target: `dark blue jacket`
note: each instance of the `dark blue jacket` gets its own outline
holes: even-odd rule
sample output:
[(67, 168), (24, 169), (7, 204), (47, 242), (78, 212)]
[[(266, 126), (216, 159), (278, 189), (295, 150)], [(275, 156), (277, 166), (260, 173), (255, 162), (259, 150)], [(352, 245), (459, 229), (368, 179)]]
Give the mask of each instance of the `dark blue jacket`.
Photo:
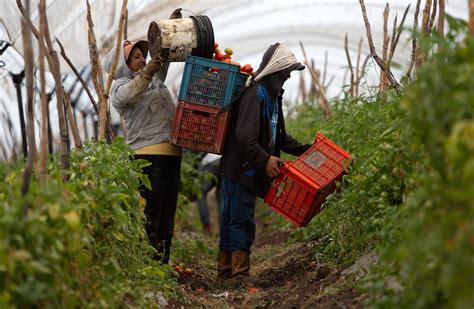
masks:
[(282, 107), (282, 98), (280, 94), (277, 98), (277, 105), (279, 110), (276, 128), (276, 136), (275, 143), (272, 142), (271, 117), (272, 111), (267, 109), (269, 109), (268, 100), (262, 97), (262, 91), (259, 91), (259, 87), (263, 87), (262, 83), (258, 82), (247, 89), (237, 101), (233, 103), (230, 122), (225, 142), (221, 164), (223, 174), (235, 181), (250, 188), (257, 196), (264, 197), (269, 187), (272, 180), (266, 174), (265, 167), (267, 162), (271, 155), (279, 157), (281, 151), (297, 156), (305, 152), (311, 145), (302, 145), (289, 135), (286, 132)]

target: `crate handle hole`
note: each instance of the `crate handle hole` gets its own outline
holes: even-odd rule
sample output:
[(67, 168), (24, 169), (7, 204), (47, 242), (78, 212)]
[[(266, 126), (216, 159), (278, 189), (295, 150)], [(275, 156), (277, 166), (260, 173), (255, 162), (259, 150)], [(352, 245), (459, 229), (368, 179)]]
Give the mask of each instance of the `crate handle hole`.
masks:
[(191, 112), (195, 115), (208, 117), (212, 114), (208, 112), (199, 111), (195, 111), (195, 110)]

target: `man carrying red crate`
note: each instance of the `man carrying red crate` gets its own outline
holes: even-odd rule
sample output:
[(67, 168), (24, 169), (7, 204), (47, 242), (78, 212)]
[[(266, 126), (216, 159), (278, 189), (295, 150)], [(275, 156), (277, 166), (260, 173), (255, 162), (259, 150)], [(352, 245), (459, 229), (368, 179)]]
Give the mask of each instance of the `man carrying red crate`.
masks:
[(280, 150), (296, 156), (303, 154), (311, 145), (302, 145), (286, 133), (282, 108), (283, 85), (293, 70), (301, 70), (305, 68), (288, 48), (277, 43), (270, 46), (264, 54), (259, 68), (252, 78), (248, 80), (245, 90), (239, 99), (233, 104), (230, 123), (225, 143), (221, 165), (223, 175), (222, 179), (224, 200), (220, 223), (220, 240), (217, 270), (217, 280), (222, 281), (228, 279), (235, 285), (250, 283), (250, 258), (251, 247), (255, 238), (255, 222), (254, 217), (256, 197), (264, 197), (273, 178), (280, 174), (279, 166), (284, 163), (280, 158)]

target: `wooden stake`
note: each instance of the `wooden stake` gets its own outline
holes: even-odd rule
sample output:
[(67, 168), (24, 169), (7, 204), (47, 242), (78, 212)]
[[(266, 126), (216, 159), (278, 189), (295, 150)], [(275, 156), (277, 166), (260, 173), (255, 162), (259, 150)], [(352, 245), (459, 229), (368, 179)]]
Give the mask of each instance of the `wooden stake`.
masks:
[[(444, 35), (444, 21), (445, 5), (445, 1), (443, 0), (439, 0), (439, 4), (438, 23), (437, 28), (438, 36), (439, 34), (442, 38)], [(472, 0), (471, 3), (472, 5)]]
[[(35, 151), (36, 147), (34, 125), (34, 112), (33, 103), (34, 95), (33, 82), (34, 78), (33, 76), (34, 66), (30, 27), (23, 17), (21, 21), (22, 34), (22, 38), (25, 66), (26, 89), (27, 95), (27, 125), (26, 123), (28, 145), (29, 149), (25, 166), (22, 177), (21, 196), (25, 196), (29, 189), (31, 176), (35, 159)], [(26, 216), (29, 207), (29, 203), (26, 203), (23, 208), (23, 215)], [(29, 0), (26, 0), (26, 13), (29, 17)]]
[(348, 62), (348, 66), (350, 73), (350, 91), (349, 89), (350, 96), (352, 96), (353, 97), (355, 93), (354, 86), (355, 79), (354, 74), (354, 70), (352, 65), (351, 58), (349, 53), (348, 42), (348, 36), (346, 32), (345, 39), (345, 49), (346, 57)]
[[(423, 11), (422, 24), (421, 28), (422, 30), (422, 35), (427, 36), (429, 32), (428, 30), (429, 26), (429, 22), (431, 9), (432, 5), (432, 0), (426, 0), (425, 2), (425, 6)], [(426, 61), (427, 57), (427, 53), (425, 52), (418, 46), (416, 55), (415, 56), (415, 68), (417, 69)]]
[(313, 82), (319, 90), (320, 94), (319, 99), (319, 101), (323, 109), (325, 116), (326, 120), (332, 117), (325, 91), (321, 84), (315, 71), (312, 69), (311, 64), (308, 60), (304, 47), (302, 42), (300, 40), (300, 44), (305, 60), (306, 67), (308, 68), (310, 73), (312, 77)]
[[(45, 65), (46, 49), (44, 44), (39, 44), (39, 62), (40, 92), (41, 110), (41, 114), (40, 157), (39, 171), (43, 182), (46, 180), (47, 170), (48, 142), (48, 121), (47, 117), (49, 105), (48, 95), (47, 95), (45, 86), (46, 82), (45, 77)], [(40, 30), (39, 34), (38, 41), (44, 42), (44, 35), (46, 27), (45, 24), (44, 16), (40, 14)]]
[(49, 66), (55, 82), (57, 97), (57, 107), (59, 127), (60, 137), (60, 155), (61, 165), (63, 172), (63, 180), (67, 180), (69, 175), (65, 172), (69, 170), (69, 150), (68, 148), (69, 140), (64, 112), (64, 103), (66, 100), (66, 95), (62, 83), (58, 56), (52, 45), (46, 11), (46, 5), (45, 0), (40, 0), (39, 6), (40, 10), (39, 12), (43, 17), (45, 27), (44, 38), (49, 50), (50, 59), (52, 61)]
[(363, 16), (367, 34), (370, 51), (372, 56), (382, 71), (387, 77), (392, 86), (396, 89), (400, 88), (400, 84), (398, 83), (393, 75), (390, 70), (383, 62), (377, 54), (374, 46), (370, 27), (370, 23), (369, 23), (366, 11), (364, 0), (359, 0)]
[[(63, 103), (66, 110), (69, 118), (71, 118), (69, 122), (73, 136), (76, 148), (81, 149), (82, 147), (82, 143), (75, 121), (72, 112), (71, 104), (68, 96), (65, 95)], [(49, 53), (46, 54), (46, 56), (50, 70), (54, 78), (54, 68), (57, 64), (58, 67), (57, 70), (60, 74), (59, 59), (54, 59), (57, 58), (57, 54), (52, 45), (51, 38), (49, 32), (49, 27), (47, 27), (47, 36), (44, 36), (45, 40), (48, 45)], [(21, 0), (17, 0), (17, 5), (22, 15), (26, 20), (31, 30), (37, 39), (38, 39), (40, 35), (38, 31), (33, 24), (28, 16), (25, 18), (26, 14), (24, 8), (21, 3)], [(59, 75), (59, 84), (62, 89), (62, 83), (61, 78)], [(59, 99), (61, 94), (59, 93), (62, 91), (57, 91), (57, 98)], [(44, 42), (38, 40), (38, 44), (44, 44)], [(67, 144), (69, 144), (69, 137), (65, 137), (67, 138)], [(46, 9), (44, 9), (44, 14), (46, 14)], [(57, 88), (58, 84), (56, 84), (56, 90)], [(46, 24), (47, 26), (47, 19)], [(66, 128), (67, 131), (67, 125)]]
[[(383, 28), (383, 42), (382, 57), (382, 61), (386, 66), (389, 71), (390, 68), (388, 64), (388, 49), (390, 38), (388, 34), (388, 19), (390, 10), (389, 5), (387, 2), (386, 5), (383, 15), (383, 21), (384, 19)], [(380, 74), (380, 78), (379, 93), (383, 93), (385, 90), (387, 82), (387, 78), (385, 74)]]
[[(106, 115), (107, 111), (107, 99), (104, 95), (103, 84), (102, 68), (99, 59), (97, 48), (96, 40), (93, 28), (94, 26), (93, 21), (91, 15), (91, 11), (90, 7), (89, 0), (86, 0), (87, 8), (88, 33), (89, 51), (91, 63), (92, 79), (96, 92), (98, 96), (99, 104), (99, 132), (98, 139), (105, 139), (105, 125), (107, 117)], [(101, 126), (103, 130), (101, 132)]]
[[(416, 37), (413, 37), (412, 41), (412, 45), (411, 60), (406, 76), (407, 78), (412, 79), (411, 76), (411, 72), (414, 66), (416, 60), (416, 56), (418, 48), (418, 43)], [(414, 16), (413, 33), (416, 34), (418, 30), (418, 17), (420, 8), (421, 0), (417, 0), (416, 8), (415, 11)]]
[(437, 10), (437, 1), (435, 0), (433, 0), (433, 8), (432, 10), (430, 19), (429, 24), (427, 30), (428, 33), (431, 33), (433, 29), (435, 21)]
[(422, 31), (426, 33), (428, 32), (430, 18), (430, 14), (432, 5), (432, 0), (425, 0), (425, 6), (423, 10), (422, 25)]
[[(105, 100), (107, 103), (112, 82), (114, 78), (119, 58), (125, 22), (127, 17), (127, 8), (128, 0), (123, 0), (122, 5), (120, 18), (119, 22), (117, 38), (115, 48), (114, 56), (111, 69), (109, 73), (104, 93)], [(105, 127), (106, 123), (110, 123), (106, 117), (104, 124), (101, 121), (101, 117), (99, 116), (100, 121), (99, 122), (99, 137), (105, 136)], [(107, 109), (107, 117), (110, 118), (109, 113)]]

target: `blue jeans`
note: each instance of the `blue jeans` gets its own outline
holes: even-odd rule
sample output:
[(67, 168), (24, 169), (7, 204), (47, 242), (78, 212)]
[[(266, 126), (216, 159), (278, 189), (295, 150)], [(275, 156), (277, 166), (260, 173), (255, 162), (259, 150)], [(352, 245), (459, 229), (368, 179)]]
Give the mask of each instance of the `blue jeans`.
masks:
[(254, 219), (256, 195), (247, 187), (240, 184), (223, 175), (222, 180), (224, 199), (224, 203), (221, 215), (220, 224), (220, 251), (231, 252), (238, 250), (244, 250), (250, 252), (250, 248), (255, 240), (255, 219)]

